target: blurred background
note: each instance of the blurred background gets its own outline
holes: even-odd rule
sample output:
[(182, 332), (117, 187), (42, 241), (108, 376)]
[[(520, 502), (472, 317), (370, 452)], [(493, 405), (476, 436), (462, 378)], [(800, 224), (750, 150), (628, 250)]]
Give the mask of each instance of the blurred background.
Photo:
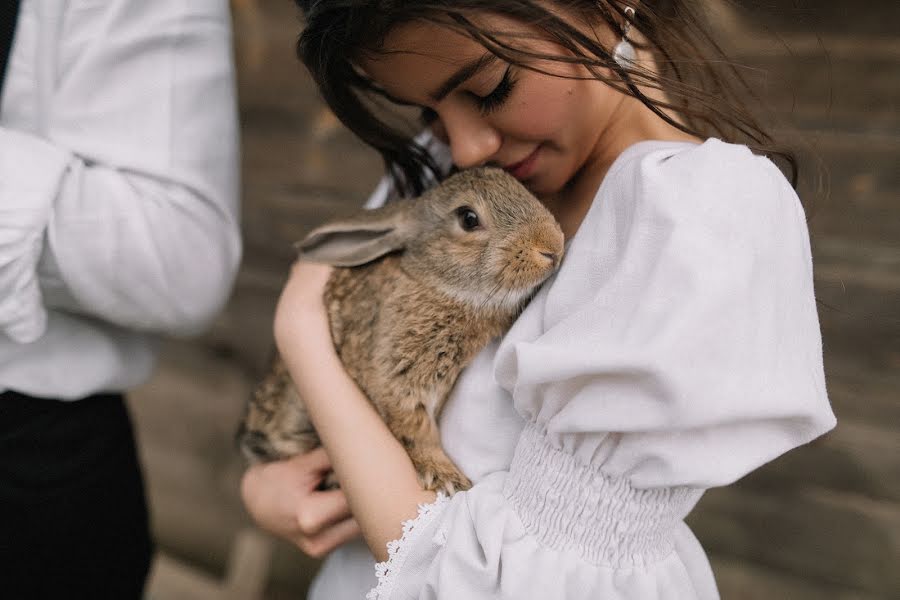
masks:
[[(708, 492), (688, 520), (710, 554), (723, 599), (864, 600), (900, 598), (900, 197), (900, 1), (807, 0), (803, 1), (745, 0), (713, 6), (727, 48), (774, 111), (774, 118), (802, 145), (805, 173), (800, 189), (810, 220), (828, 388), (839, 423), (831, 434), (770, 464), (732, 486)], [(148, 600), (268, 598), (302, 598), (317, 565), (296, 550), (255, 530), (239, 503), (238, 484), (244, 465), (232, 442), (242, 410), (272, 351), (271, 320), (275, 302), (293, 255), (290, 244), (332, 214), (361, 204), (381, 175), (380, 159), (353, 139), (324, 108), (293, 50), (301, 22), (290, 0), (232, 0), (243, 136), (243, 222), (245, 257), (232, 298), (210, 332), (196, 341), (165, 340), (159, 369), (153, 379), (130, 395), (144, 464), (159, 553), (148, 590)]]

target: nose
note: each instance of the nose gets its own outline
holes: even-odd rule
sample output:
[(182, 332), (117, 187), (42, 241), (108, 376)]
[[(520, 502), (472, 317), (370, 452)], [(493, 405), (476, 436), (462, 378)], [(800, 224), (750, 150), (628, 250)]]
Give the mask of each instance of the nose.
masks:
[(476, 109), (468, 107), (460, 107), (453, 110), (448, 110), (440, 117), (447, 136), (454, 165), (461, 169), (482, 165), (495, 155), (499, 149), (502, 141), (500, 134)]

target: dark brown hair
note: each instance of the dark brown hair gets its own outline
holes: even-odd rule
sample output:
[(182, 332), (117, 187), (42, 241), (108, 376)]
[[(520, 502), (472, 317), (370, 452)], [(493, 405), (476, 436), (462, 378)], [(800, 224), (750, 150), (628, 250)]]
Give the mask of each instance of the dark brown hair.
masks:
[[(587, 23), (605, 25), (622, 36), (628, 4), (614, 0), (555, 0), (551, 3), (561, 10), (554, 11), (547, 0), (297, 0), (306, 14), (306, 26), (298, 42), (297, 52), (315, 80), (325, 101), (345, 126), (380, 153), (403, 195), (421, 194), (430, 178), (442, 175), (425, 149), (414, 142), (410, 133), (385, 120), (373, 106), (373, 100), (393, 100), (355, 66), (364, 53), (380, 51), (390, 30), (399, 24), (414, 21), (434, 22), (465, 33), (506, 62), (534, 70), (534, 59), (546, 59), (583, 65), (593, 77), (639, 99), (642, 103), (674, 127), (702, 139), (713, 136), (729, 142), (741, 143), (782, 163), (796, 187), (797, 167), (795, 155), (780, 145), (747, 108), (759, 100), (713, 38), (697, 0), (648, 0), (632, 3), (638, 8), (632, 23), (646, 41), (646, 46), (656, 57), (658, 72), (620, 66), (605, 47), (560, 14), (579, 16)], [(475, 13), (503, 15), (531, 25), (571, 54), (553, 56), (537, 54), (517, 44), (513, 33), (483, 29), (471, 18)], [(668, 103), (650, 98), (641, 90), (661, 90)]]

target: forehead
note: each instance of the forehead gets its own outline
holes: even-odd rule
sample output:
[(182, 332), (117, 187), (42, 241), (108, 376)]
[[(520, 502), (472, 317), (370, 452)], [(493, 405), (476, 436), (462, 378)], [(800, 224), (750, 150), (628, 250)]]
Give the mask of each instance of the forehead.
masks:
[(381, 48), (362, 57), (360, 66), (366, 74), (393, 96), (420, 104), (427, 104), (427, 96), (462, 66), (481, 57), (487, 52), (486, 48), (468, 36), (446, 25), (423, 21), (415, 21), (397, 25), (388, 34)]

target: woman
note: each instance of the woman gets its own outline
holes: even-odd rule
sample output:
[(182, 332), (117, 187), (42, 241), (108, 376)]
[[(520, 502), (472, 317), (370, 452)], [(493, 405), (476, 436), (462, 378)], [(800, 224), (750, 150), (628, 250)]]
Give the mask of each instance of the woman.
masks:
[[(362, 533), (366, 546), (353, 542), (331, 553), (311, 592), (314, 598), (355, 598), (373, 585), (368, 598), (717, 598), (716, 587), (704, 552), (683, 521), (706, 488), (728, 484), (781, 453), (814, 439), (835, 425), (825, 391), (806, 222), (794, 189), (765, 154), (791, 159), (743, 109), (752, 97), (713, 67), (720, 55), (688, 0), (557, 2), (510, 0), (408, 3), (349, 1), (311, 3), (298, 50), (330, 106), (345, 124), (384, 157), (398, 194), (414, 194), (443, 174), (440, 158), (383, 121), (363, 98), (368, 95), (420, 108), (456, 169), (495, 163), (522, 181), (558, 219), (569, 244), (563, 264), (504, 337), (484, 350), (460, 377), (441, 419), (442, 439), (447, 452), (476, 485), (447, 499), (421, 489), (408, 458), (343, 370), (331, 346), (320, 292), (329, 271), (316, 265), (296, 264), (278, 305), (275, 339), (323, 442), (324, 451), (248, 470), (243, 482), (244, 501), (259, 523), (317, 556)], [(328, 467), (337, 473), (341, 490), (321, 493), (314, 488)]]

